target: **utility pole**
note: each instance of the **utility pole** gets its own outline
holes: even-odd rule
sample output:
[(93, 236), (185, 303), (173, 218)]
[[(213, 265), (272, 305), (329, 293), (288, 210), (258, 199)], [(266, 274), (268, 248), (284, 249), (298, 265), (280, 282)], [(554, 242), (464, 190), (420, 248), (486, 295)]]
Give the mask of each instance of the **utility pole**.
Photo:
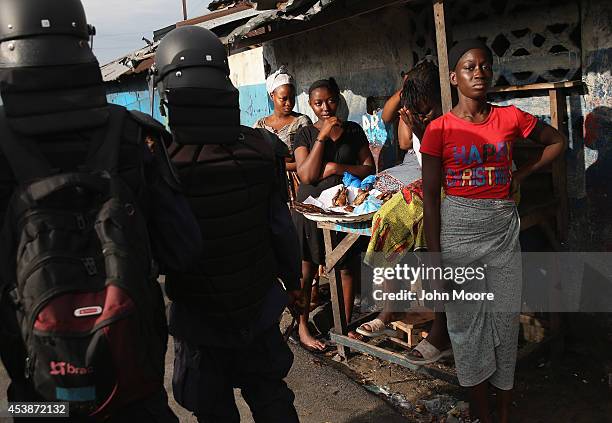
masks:
[(183, 14), (184, 21), (185, 20), (187, 20), (187, 0), (182, 0)]

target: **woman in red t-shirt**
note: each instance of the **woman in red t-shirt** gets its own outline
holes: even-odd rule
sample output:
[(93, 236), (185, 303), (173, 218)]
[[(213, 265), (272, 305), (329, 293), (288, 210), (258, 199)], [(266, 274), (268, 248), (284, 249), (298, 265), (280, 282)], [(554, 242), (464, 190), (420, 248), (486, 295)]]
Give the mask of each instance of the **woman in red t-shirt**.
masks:
[[(423, 159), (424, 213), (425, 231), (429, 252), (441, 252), (440, 257), (429, 256), (429, 265), (453, 267), (456, 275), (472, 267), (471, 278), (460, 284), (457, 276), (450, 290), (450, 301), (445, 304), (447, 322), (460, 384), (470, 388), (471, 408), (482, 423), (491, 422), (488, 406), (488, 383), (498, 389), (497, 413), (500, 422), (507, 422), (516, 361), (522, 281), (519, 239), (519, 217), (511, 196), (525, 177), (546, 166), (564, 152), (566, 139), (553, 128), (538, 121), (535, 117), (512, 106), (500, 107), (487, 103), (486, 94), (492, 80), (492, 52), (482, 41), (466, 39), (454, 46), (449, 54), (450, 82), (458, 91), (458, 104), (450, 111), (427, 126), (421, 148)], [(528, 138), (545, 146), (542, 155), (512, 173), (512, 158), (513, 142), (519, 138)], [(490, 292), (495, 300), (485, 300), (476, 295), (477, 300), (470, 300), (470, 295)], [(447, 290), (445, 281), (432, 281), (435, 290)], [(447, 195), (442, 202), (440, 194), (441, 184)]]

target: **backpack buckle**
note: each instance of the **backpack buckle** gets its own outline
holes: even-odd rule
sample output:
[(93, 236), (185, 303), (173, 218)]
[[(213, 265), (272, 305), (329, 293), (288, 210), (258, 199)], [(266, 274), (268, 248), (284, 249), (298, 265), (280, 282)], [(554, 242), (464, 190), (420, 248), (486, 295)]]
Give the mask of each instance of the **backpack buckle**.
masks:
[(33, 363), (30, 357), (26, 357), (25, 359), (24, 374), (25, 378), (28, 379), (29, 379), (32, 374), (32, 371)]
[(79, 230), (84, 230), (86, 226), (86, 224), (84, 216), (79, 214), (79, 215), (76, 216), (77, 226)]
[(94, 276), (98, 273), (95, 261), (92, 257), (82, 258), (82, 262), (89, 276)]
[(20, 306), (21, 304), (20, 296), (17, 287), (13, 287), (15, 288), (11, 289), (7, 292), (8, 296), (12, 302), (15, 306)]

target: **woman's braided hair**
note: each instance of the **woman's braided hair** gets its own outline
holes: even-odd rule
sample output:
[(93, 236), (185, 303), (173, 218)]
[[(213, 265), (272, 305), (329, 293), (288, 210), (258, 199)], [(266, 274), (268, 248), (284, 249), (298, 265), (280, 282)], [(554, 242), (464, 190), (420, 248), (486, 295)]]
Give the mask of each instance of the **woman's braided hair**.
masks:
[(425, 103), (428, 104), (435, 104), (440, 102), (440, 83), (438, 67), (433, 63), (429, 61), (423, 61), (408, 72), (400, 96), (400, 106), (405, 107), (411, 111), (415, 111), (419, 104)]

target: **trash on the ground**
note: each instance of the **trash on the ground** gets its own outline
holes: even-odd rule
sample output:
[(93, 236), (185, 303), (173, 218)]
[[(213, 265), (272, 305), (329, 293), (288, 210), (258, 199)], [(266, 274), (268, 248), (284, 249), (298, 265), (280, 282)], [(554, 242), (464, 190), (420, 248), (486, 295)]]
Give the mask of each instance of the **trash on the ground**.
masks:
[(363, 386), (367, 389), (367, 390), (375, 394), (380, 395), (389, 396), (390, 392), (387, 387), (381, 387), (377, 385), (371, 384)]
[(380, 386), (372, 384), (364, 385), (365, 389), (377, 395), (381, 395), (386, 397), (393, 404), (398, 407), (406, 409), (412, 409), (412, 404), (407, 400), (405, 396), (399, 393), (392, 393), (388, 386)]
[(412, 404), (408, 401), (404, 395), (397, 393), (395, 393), (391, 395), (390, 399), (392, 403), (396, 406), (406, 409), (412, 409)]
[(453, 407), (457, 403), (456, 399), (448, 395), (437, 395), (429, 400), (422, 400), (420, 401), (426, 408), (429, 412), (435, 415), (439, 415), (448, 413)]

